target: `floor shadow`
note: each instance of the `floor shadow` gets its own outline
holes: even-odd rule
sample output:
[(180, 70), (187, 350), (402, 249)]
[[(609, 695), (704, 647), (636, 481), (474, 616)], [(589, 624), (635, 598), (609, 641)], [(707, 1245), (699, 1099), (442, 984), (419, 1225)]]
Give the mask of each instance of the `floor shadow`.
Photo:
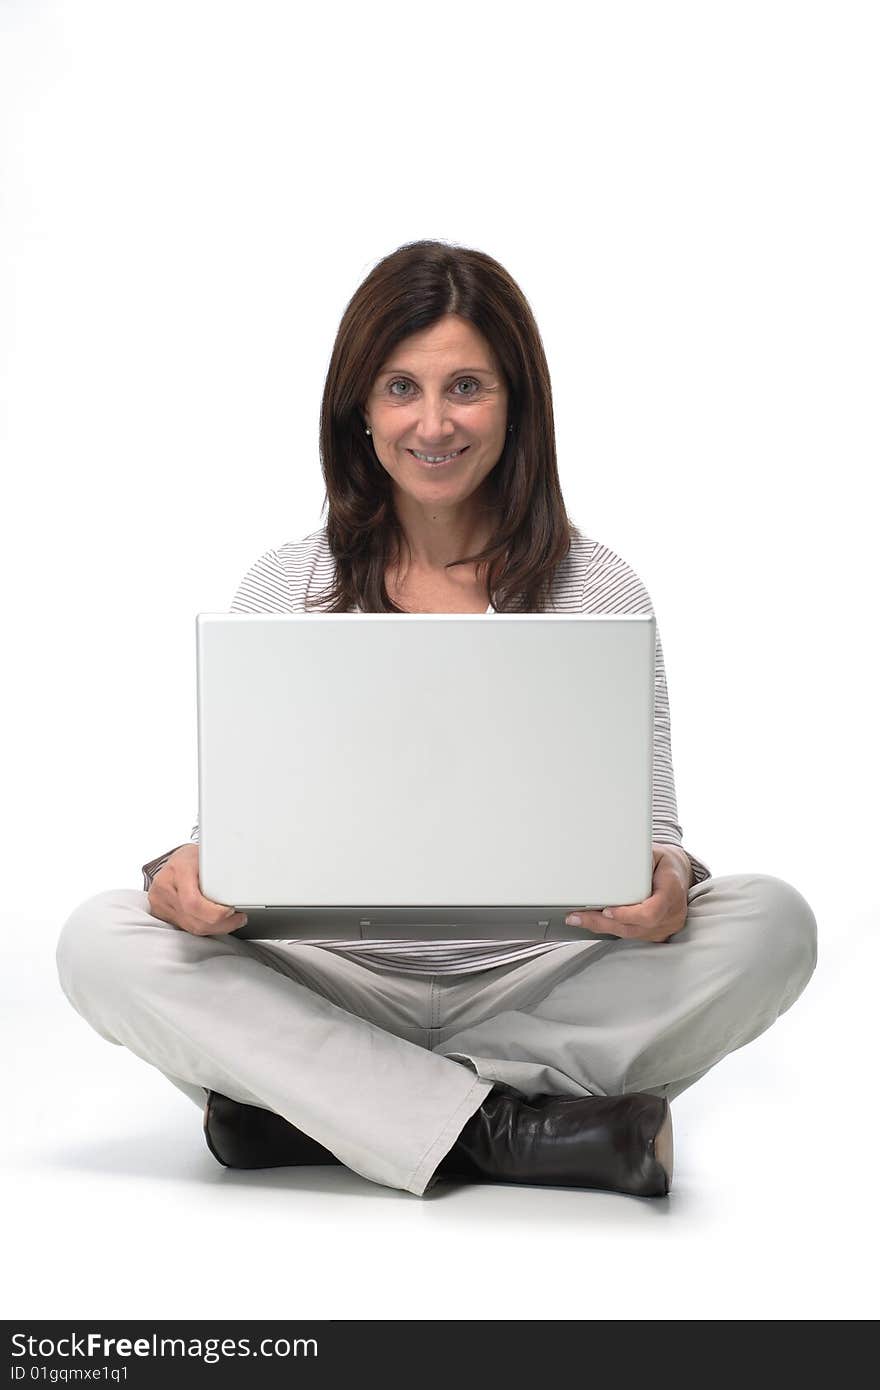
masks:
[[(74, 1141), (21, 1152), (29, 1168), (45, 1167), (72, 1172), (84, 1172), (122, 1180), (137, 1178), (199, 1184), (206, 1187), (224, 1186), (286, 1190), (384, 1200), (412, 1197), (411, 1193), (372, 1182), (342, 1165), (291, 1166), (261, 1169), (232, 1169), (219, 1164), (207, 1148), (202, 1151), (190, 1135), (184, 1136), (164, 1130), (153, 1130), (81, 1142)], [(431, 1200), (445, 1196), (445, 1187), (440, 1185), (418, 1200)]]

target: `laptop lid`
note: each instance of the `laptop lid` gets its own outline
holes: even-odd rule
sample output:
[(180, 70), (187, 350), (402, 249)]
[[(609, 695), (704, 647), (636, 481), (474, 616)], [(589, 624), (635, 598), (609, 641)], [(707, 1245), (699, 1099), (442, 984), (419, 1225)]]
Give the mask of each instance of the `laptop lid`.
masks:
[(201, 614), (196, 617), (201, 891), (208, 897), (249, 913), (242, 936), (278, 937), (584, 939), (583, 931), (563, 924), (571, 908), (642, 901), (651, 892), (655, 622), (653, 615), (531, 614)]

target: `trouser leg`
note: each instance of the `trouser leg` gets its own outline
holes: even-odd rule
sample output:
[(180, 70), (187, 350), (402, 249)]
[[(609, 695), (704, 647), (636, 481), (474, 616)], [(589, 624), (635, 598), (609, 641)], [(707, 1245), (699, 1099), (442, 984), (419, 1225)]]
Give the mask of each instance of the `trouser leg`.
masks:
[(196, 1099), (199, 1088), (217, 1090), (233, 1099), (274, 1110), (327, 1148), (345, 1165), (372, 1181), (423, 1195), (434, 1168), (493, 1086), (464, 1065), (431, 1052), (422, 1023), (430, 977), (385, 976), (319, 948), (299, 944), (282, 948), (233, 936), (196, 936), (152, 917), (146, 892), (116, 889), (81, 902), (64, 924), (58, 943), (57, 964), (61, 986), (74, 1008), (107, 1040), (121, 1045), (157, 1068)]
[(179, 1090), (190, 1098), (203, 1111), (208, 1095), (208, 1088), (203, 1086), (188, 1082), (165, 1072), (166, 1078)]
[(604, 944), (573, 954), (565, 976), (533, 1004), (510, 1006), (492, 999), (491, 986), (481, 1001), (482, 1017), (454, 1020), (435, 1034), (434, 1051), (449, 1058), (470, 1062), (481, 1077), (512, 1086), (524, 1094), (605, 1095), (642, 1091), (673, 1099), (719, 1061), (761, 1034), (798, 998), (813, 972), (817, 961), (816, 918), (802, 894), (782, 879), (764, 874), (739, 874), (707, 879), (689, 890), (687, 925), (665, 944), (587, 934)]

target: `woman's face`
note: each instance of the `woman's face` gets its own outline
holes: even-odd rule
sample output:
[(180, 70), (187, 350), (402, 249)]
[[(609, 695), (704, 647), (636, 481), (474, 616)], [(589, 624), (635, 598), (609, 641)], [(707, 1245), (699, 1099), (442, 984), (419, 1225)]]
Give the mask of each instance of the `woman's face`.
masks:
[[(376, 456), (395, 482), (412, 500), (432, 506), (455, 506), (474, 494), (500, 458), (506, 440), (508, 396), (506, 384), (487, 341), (470, 322), (456, 315), (447, 316), (398, 344), (378, 374), (365, 406), (365, 423), (371, 427)], [(437, 457), (461, 450), (451, 461), (430, 466), (416, 459), (413, 451)]]

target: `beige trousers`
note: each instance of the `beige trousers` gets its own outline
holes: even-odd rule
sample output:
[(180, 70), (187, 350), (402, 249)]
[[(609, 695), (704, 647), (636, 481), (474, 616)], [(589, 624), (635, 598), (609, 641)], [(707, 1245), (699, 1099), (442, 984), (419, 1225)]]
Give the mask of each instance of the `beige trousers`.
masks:
[(435, 1170), (472, 1114), (495, 1086), (517, 1094), (604, 1095), (643, 1090), (672, 1099), (728, 1054), (760, 1035), (797, 999), (817, 965), (816, 919), (804, 897), (784, 880), (765, 874), (739, 874), (707, 879), (689, 890), (687, 925), (666, 944), (584, 934), (598, 946), (569, 941), (536, 958), (461, 975), (414, 975), (365, 967), (318, 946), (193, 935), (151, 916), (146, 892), (119, 888), (80, 902), (63, 925), (57, 949), (58, 979), (72, 1006), (99, 1034), (155, 1067), (203, 1108), (207, 1089), (278, 1112), (366, 1179), (421, 1196), (435, 1182)]

